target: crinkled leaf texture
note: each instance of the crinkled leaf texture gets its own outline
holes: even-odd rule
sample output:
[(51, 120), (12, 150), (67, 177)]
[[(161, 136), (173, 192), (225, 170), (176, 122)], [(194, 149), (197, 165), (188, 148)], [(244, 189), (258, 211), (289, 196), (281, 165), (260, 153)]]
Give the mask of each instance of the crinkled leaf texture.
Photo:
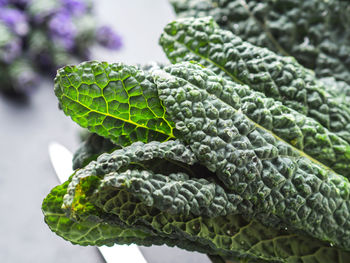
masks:
[[(114, 243), (161, 244), (173, 245), (229, 259), (246, 259), (254, 262), (348, 262), (350, 258), (350, 227), (349, 223), (350, 187), (347, 179), (349, 148), (348, 142), (313, 118), (295, 110), (264, 94), (220, 76), (199, 64), (187, 62), (144, 71), (127, 65), (91, 62), (61, 70), (56, 80), (56, 93), (65, 112), (81, 125), (88, 122), (91, 130), (116, 142), (125, 142), (122, 149), (100, 155), (97, 159), (74, 173), (69, 181), (53, 190), (43, 202), (45, 220), (53, 231), (76, 244), (87, 245), (110, 245)], [(96, 105), (89, 104), (82, 98), (93, 97), (98, 76), (102, 73), (106, 79), (99, 91), (104, 94), (121, 94), (120, 85), (116, 85), (109, 79), (117, 77), (127, 83), (130, 76), (143, 76), (138, 82), (142, 94), (152, 91), (151, 96), (162, 111), (158, 116), (164, 124), (157, 126), (149, 126), (146, 120), (142, 125), (156, 133), (160, 142), (149, 142), (149, 138), (144, 136), (144, 142), (131, 143), (137, 138), (130, 135), (138, 129), (137, 116), (115, 114), (114, 118), (123, 123), (136, 122), (134, 131), (127, 133), (121, 124), (115, 128), (99, 129), (97, 120), (90, 116), (90, 112), (98, 111), (104, 121), (112, 109), (106, 110), (96, 109)], [(89, 84), (84, 83), (87, 73), (94, 80)], [(80, 87), (85, 85), (84, 96), (80, 96)], [(283, 127), (292, 131), (290, 135)]]
[[(253, 215), (265, 224), (280, 227), (284, 226), (304, 231), (311, 235), (321, 239), (330, 241), (342, 247), (349, 247), (350, 225), (348, 229), (345, 223), (350, 214), (347, 208), (350, 200), (348, 179), (336, 173), (308, 155), (288, 144), (275, 134), (250, 119), (239, 108), (237, 109), (224, 99), (217, 95), (222, 92), (221, 87), (215, 81), (215, 75), (211, 79), (215, 85), (205, 85), (198, 73), (202, 69), (198, 65), (196, 70), (191, 72), (190, 67), (185, 64), (172, 66), (167, 70), (154, 72), (153, 77), (158, 89), (160, 98), (163, 102), (171, 119), (176, 123), (177, 135), (184, 143), (190, 147), (200, 163), (212, 171), (226, 188), (239, 196), (237, 207), (238, 213)], [(334, 204), (343, 204), (345, 209), (338, 210), (339, 206)], [(230, 93), (226, 99), (232, 98)], [(187, 79), (194, 79), (192, 83)]]
[[(333, 262), (335, 259), (345, 263), (350, 257), (349, 253), (332, 247), (328, 244), (303, 235), (294, 234), (283, 229), (268, 228), (253, 220), (248, 220), (242, 215), (227, 214), (234, 205), (235, 195), (226, 193), (222, 187), (216, 183), (212, 173), (199, 165), (195, 166), (196, 158), (189, 148), (178, 141), (169, 141), (164, 143), (152, 142), (147, 144), (137, 143), (109, 154), (104, 154), (83, 169), (77, 171), (68, 182), (53, 189), (43, 203), (43, 209), (46, 221), (52, 230), (71, 242), (83, 245), (104, 245), (136, 243), (142, 245), (161, 244), (174, 245), (187, 249), (220, 256), (229, 259), (247, 259), (247, 262), (293, 262), (298, 259), (316, 262)], [(171, 168), (167, 170), (162, 167), (154, 167), (152, 160), (162, 160), (163, 165)]]
[(243, 0), (170, 0), (176, 13), (181, 17), (201, 17), (212, 16), (222, 29), (228, 30), (254, 45), (267, 48), (282, 55), (295, 57), (297, 61), (306, 67), (315, 70), (316, 75), (320, 78), (329, 77), (335, 78), (339, 83), (334, 83), (340, 93), (345, 93), (350, 101), (350, 60), (348, 55), (350, 51), (350, 6), (347, 1), (337, 0), (322, 0), (294, 1), (277, 0), (271, 1)]
[(224, 76), (235, 82), (248, 85), (252, 89), (263, 93), (267, 96), (281, 102), (286, 106), (314, 119), (331, 131), (350, 142), (350, 104), (339, 103), (339, 99), (326, 87), (324, 83), (317, 80), (312, 72), (306, 69), (296, 62), (294, 58), (280, 56), (265, 48), (261, 48), (244, 41), (229, 31), (220, 29), (211, 17), (197, 19), (193, 18), (181, 19), (171, 22), (166, 26), (160, 39), (160, 43), (168, 57), (174, 63), (194, 60), (211, 69), (217, 74)]

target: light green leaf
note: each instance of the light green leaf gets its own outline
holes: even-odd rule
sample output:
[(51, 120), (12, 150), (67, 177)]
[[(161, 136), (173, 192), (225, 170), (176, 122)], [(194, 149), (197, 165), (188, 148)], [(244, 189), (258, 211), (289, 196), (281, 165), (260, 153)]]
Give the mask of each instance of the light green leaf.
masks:
[(67, 66), (59, 70), (55, 79), (55, 93), (65, 114), (69, 116), (82, 127), (87, 128), (91, 131), (109, 139), (118, 145), (125, 146), (137, 141), (147, 142), (155, 140), (160, 141), (164, 141), (174, 138), (173, 131), (174, 124), (167, 118), (165, 109), (158, 98), (156, 87), (138, 68), (131, 66), (127, 66), (120, 63), (109, 64), (104, 62), (85, 62), (77, 66)]

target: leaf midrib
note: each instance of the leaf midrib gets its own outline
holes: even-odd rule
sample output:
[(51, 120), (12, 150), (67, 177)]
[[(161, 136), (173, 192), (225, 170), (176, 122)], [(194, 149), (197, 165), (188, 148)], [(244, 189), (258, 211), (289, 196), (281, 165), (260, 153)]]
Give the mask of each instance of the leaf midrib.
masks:
[[(284, 140), (271, 131), (262, 126), (249, 118), (246, 114), (243, 115), (257, 127), (263, 130), (271, 135), (276, 139), (285, 143), (302, 156), (303, 156), (311, 161), (316, 164), (317, 164), (325, 169), (330, 171), (338, 175), (340, 175), (332, 170), (332, 169), (316, 159), (312, 157), (306, 153), (295, 147), (288, 142)], [(198, 56), (202, 59), (214, 65), (225, 72), (229, 76), (236, 80), (236, 78), (234, 77), (229, 73), (222, 67), (210, 59), (205, 57), (202, 55), (196, 52), (184, 44), (174, 39), (173, 41), (179, 44), (187, 49), (192, 53)], [(216, 98), (232, 108), (237, 114), (239, 110), (237, 110), (233, 107), (221, 99), (215, 96)], [(199, 88), (186, 80), (182, 78), (180, 79), (182, 79), (191, 85), (197, 88)], [(239, 84), (241, 84), (246, 85), (241, 82), (239, 80)], [(342, 177), (347, 178), (345, 177), (341, 175)]]
[(170, 134), (166, 133), (163, 131), (156, 129), (152, 129), (144, 125), (136, 123), (130, 119), (130, 109), (129, 112), (129, 118), (128, 120), (118, 117), (107, 112), (103, 112), (89, 108), (87, 105), (85, 105), (78, 100), (74, 100), (66, 95), (64, 94), (62, 94), (61, 98), (64, 97), (68, 99), (73, 102), (77, 103), (81, 106), (87, 109), (91, 112), (95, 112), (95, 113), (113, 118), (121, 121), (135, 125), (137, 127), (145, 128), (145, 129), (149, 130), (153, 130), (162, 134), (166, 135), (170, 138), (175, 138), (174, 134), (173, 133), (173, 127), (171, 127), (167, 121), (163, 118), (162, 118), (169, 126), (171, 130)]
[(266, 21), (264, 16), (264, 23), (261, 23), (252, 13), (246, 1), (247, 0), (242, 0), (240, 1), (242, 5), (245, 9), (246, 9), (249, 14), (249, 15), (256, 23), (265, 33), (268, 38), (279, 52), (283, 55), (286, 56), (291, 56), (278, 42), (274, 37), (270, 31), (271, 30), (268, 30), (266, 26)]

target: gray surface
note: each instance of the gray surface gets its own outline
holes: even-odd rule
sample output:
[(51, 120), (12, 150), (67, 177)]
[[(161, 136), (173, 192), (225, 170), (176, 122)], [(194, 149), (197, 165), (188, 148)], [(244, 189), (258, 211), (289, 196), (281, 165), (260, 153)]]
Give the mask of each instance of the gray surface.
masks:
[[(61, 143), (72, 151), (76, 150), (78, 143), (78, 126), (57, 109), (57, 101), (54, 95), (52, 82), (48, 80), (43, 80), (39, 89), (32, 97), (28, 104), (22, 104), (7, 100), (0, 95), (0, 206), (1, 210), (0, 223), (0, 263), (7, 263), (67, 263), (92, 262), (99, 263), (103, 261), (95, 248), (74, 246), (52, 233), (44, 223), (40, 208), (42, 200), (46, 195), (58, 182), (50, 163), (47, 151), (48, 143), (53, 140)], [(101, 22), (112, 25), (122, 34), (125, 46), (120, 52), (113, 53), (98, 48), (94, 48), (94, 59), (110, 61), (122, 61), (128, 63), (143, 63), (150, 60), (167, 61), (158, 44), (159, 35), (164, 25), (174, 17), (171, 9), (166, 0), (143, 0), (117, 1), (99, 0), (97, 7), (97, 14)], [(192, 258), (193, 254), (188, 252), (187, 257), (178, 250), (161, 247), (155, 247), (151, 249), (142, 249), (147, 259), (150, 259), (150, 263), (203, 262), (204, 256), (199, 256)]]
[(96, 6), (96, 12), (101, 23), (112, 25), (122, 35), (124, 47), (120, 52), (111, 53), (111, 52), (101, 48), (95, 48), (95, 53), (99, 59), (111, 62), (121, 61), (127, 63), (145, 63), (154, 60), (161, 62), (169, 62), (158, 44), (159, 37), (165, 25), (175, 18), (173, 11), (167, 0), (112, 0), (95, 0), (99, 2)]

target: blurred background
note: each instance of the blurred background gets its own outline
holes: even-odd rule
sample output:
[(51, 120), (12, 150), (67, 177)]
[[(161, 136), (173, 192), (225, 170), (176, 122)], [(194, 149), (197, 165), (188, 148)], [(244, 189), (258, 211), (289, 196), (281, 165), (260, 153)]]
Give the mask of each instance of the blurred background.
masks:
[[(70, 151), (75, 151), (79, 144), (79, 127), (67, 117), (58, 109), (57, 100), (53, 92), (53, 78), (39, 72), (37, 87), (29, 93), (28, 97), (0, 95), (0, 236), (0, 263), (43, 262), (47, 263), (94, 262), (104, 262), (95, 248), (74, 246), (52, 233), (44, 222), (41, 207), (42, 200), (58, 182), (48, 156), (48, 143), (56, 141), (66, 146)], [(119, 0), (92, 0), (94, 7), (93, 11), (98, 24), (110, 26), (121, 38), (122, 46), (116, 50), (106, 48), (96, 44), (91, 48), (91, 59), (102, 60), (112, 62), (120, 61), (132, 64), (152, 61), (167, 62), (166, 58), (158, 44), (158, 38), (165, 24), (175, 17), (170, 5), (167, 0), (154, 0), (150, 1), (138, 0), (125, 1)], [(157, 250), (142, 250), (147, 258), (154, 256), (151, 263), (164, 262), (164, 258), (157, 256)], [(167, 262), (185, 262), (176, 256), (176, 251), (173, 257), (168, 257)], [(162, 249), (159, 253), (168, 254), (167, 249)], [(0, 88), (5, 88), (5, 82), (1, 81)], [(49, 4), (50, 1), (31, 0)], [(0, 5), (6, 1), (0, 0)], [(17, 0), (18, 3), (25, 2)]]
[[(144, 64), (152, 61), (169, 63), (157, 41), (165, 25), (176, 17), (168, 0), (0, 0), (0, 263), (93, 263), (104, 263), (103, 259), (96, 248), (75, 246), (52, 233), (44, 221), (41, 205), (44, 198), (59, 182), (49, 158), (48, 147), (51, 142), (58, 142), (73, 152), (78, 148), (82, 129), (60, 110), (54, 93), (53, 80), (57, 68), (87, 60), (94, 60), (132, 64)], [(302, 65), (315, 71), (316, 75), (342, 103), (348, 103), (350, 94), (349, 23), (350, 6), (347, 1), (250, 1), (250, 7), (242, 0), (221, 1), (178, 0), (174, 7), (180, 15), (201, 16), (212, 15), (221, 28), (225, 28), (255, 45), (267, 47), (282, 55), (291, 54)], [(205, 255), (166, 247), (154, 246), (150, 248), (140, 247), (148, 263), (205, 263), (207, 259)]]

